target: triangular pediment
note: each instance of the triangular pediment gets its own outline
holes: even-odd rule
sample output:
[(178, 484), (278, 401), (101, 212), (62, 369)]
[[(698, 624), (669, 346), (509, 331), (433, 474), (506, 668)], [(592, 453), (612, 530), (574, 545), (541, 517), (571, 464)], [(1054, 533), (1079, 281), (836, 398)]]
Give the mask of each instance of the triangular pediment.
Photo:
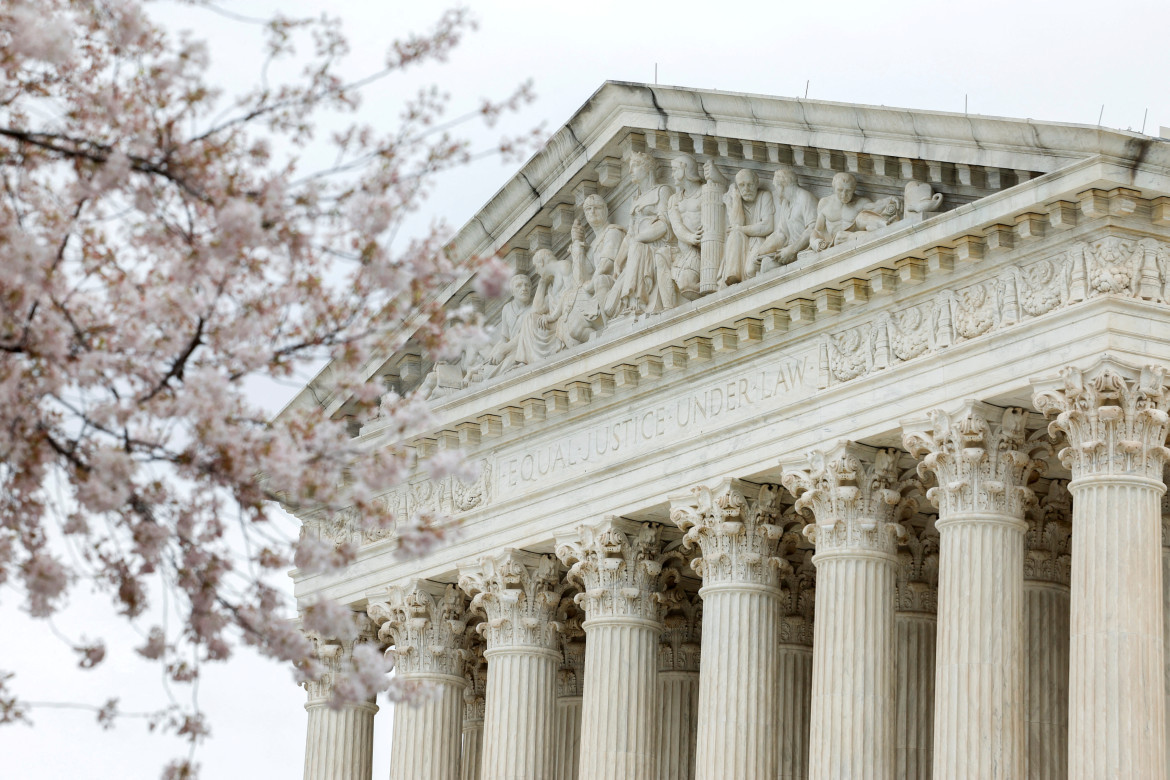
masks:
[[(632, 364), (648, 330), (664, 330), (664, 344), (687, 329), (688, 311), (718, 324), (719, 307), (761, 287), (761, 279), (802, 275), (841, 287), (833, 263), (879, 244), (905, 256), (917, 236), (962, 253), (961, 234), (998, 241), (988, 228), (1014, 230), (1013, 188), (1046, 187), (1041, 177), (1093, 163), (1134, 171), (1126, 192), (1143, 194), (1137, 168), (1164, 172), (1170, 165), (1169, 144), (1138, 134), (1084, 126), (624, 83), (608, 82), (511, 178), (455, 237), (452, 250), (460, 257), (500, 254), (527, 283), (535, 300), (478, 302), (497, 342), (456, 364), (435, 365), (411, 345), (370, 365), (370, 377), (405, 393), (422, 389), (437, 407), (454, 409), (447, 429), (472, 428), (477, 413), (509, 408), (519, 412), (522, 401), (586, 378), (592, 357), (609, 345), (630, 344)], [(329, 396), (327, 369), (302, 396), (322, 400), (336, 413), (346, 400)], [(1067, 185), (1068, 192), (1045, 191), (1046, 199), (1076, 198), (1075, 190), (1104, 185), (1089, 171)], [(468, 278), (443, 293), (454, 305), (474, 300)], [(846, 174), (856, 192), (851, 200), (834, 194), (834, 180)], [(586, 202), (605, 204), (605, 218), (586, 215)], [(730, 307), (725, 326), (734, 328), (738, 310)], [(797, 236), (812, 209), (811, 233)], [(996, 204), (983, 219), (978, 212), (983, 203)], [(789, 317), (787, 301), (774, 317)], [(892, 271), (897, 256), (883, 261)]]

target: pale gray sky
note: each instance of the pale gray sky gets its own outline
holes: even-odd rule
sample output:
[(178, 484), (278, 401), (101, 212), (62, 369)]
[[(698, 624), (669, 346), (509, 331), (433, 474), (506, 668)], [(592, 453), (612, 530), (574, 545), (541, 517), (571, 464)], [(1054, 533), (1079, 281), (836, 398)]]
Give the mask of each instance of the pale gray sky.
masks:
[[(831, 2), (650, 2), (598, 0), (586, 3), (478, 0), (471, 4), (482, 25), (445, 64), (416, 72), (409, 87), (381, 83), (369, 91), (363, 116), (375, 124), (393, 125), (401, 97), (427, 79), (437, 81), (455, 97), (456, 112), (474, 107), (479, 96), (505, 94), (518, 82), (533, 77), (539, 100), (503, 125), (512, 131), (544, 122), (554, 131), (606, 80), (654, 81), (655, 64), (662, 84), (792, 96), (803, 95), (808, 81), (810, 98), (938, 110), (969, 112), (1095, 124), (1104, 104), (1103, 125), (1139, 131), (1147, 108), (1146, 132), (1170, 125), (1165, 34), (1170, 13), (1164, 0), (1025, 2), (1017, 0), (953, 3), (902, 0)], [(210, 668), (198, 694), (211, 719), (214, 737), (198, 752), (205, 778), (300, 777), (305, 727), (304, 698), (286, 670), (245, 653), (226, 667)], [(99, 730), (91, 714), (67, 711), (37, 711), (35, 728), (0, 728), (5, 777), (20, 780), (81, 777), (91, 780), (155, 778), (166, 759), (182, 752), (177, 740), (148, 735), (140, 723), (125, 722), (109, 733)], [(11, 589), (0, 590), (0, 668), (18, 672), (15, 689), (31, 699), (98, 703), (119, 695), (124, 709), (151, 709), (164, 701), (158, 669), (115, 651), (99, 670), (84, 673), (44, 623), (30, 621), (16, 609)], [(391, 39), (431, 21), (444, 4), (379, 0), (260, 2), (225, 2), (239, 13), (343, 14), (357, 58), (375, 67)], [(155, 17), (212, 38), (215, 72), (238, 87), (255, 71), (257, 46), (252, 32), (223, 19), (163, 2), (150, 8)], [(488, 160), (444, 177), (423, 218), (442, 217), (455, 229), (467, 221), (519, 166)], [(56, 623), (69, 635), (105, 636), (113, 649), (140, 641), (111, 617), (105, 602), (80, 593)], [(376, 725), (375, 779), (389, 772), (390, 719), (385, 704)], [(263, 399), (274, 410), (286, 399)]]

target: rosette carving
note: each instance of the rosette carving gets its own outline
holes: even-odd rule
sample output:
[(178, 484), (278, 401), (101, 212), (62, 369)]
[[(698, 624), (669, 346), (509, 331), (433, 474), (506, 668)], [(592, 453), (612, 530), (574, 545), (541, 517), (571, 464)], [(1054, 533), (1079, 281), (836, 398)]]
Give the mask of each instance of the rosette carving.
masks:
[(384, 599), (370, 603), (366, 612), (378, 627), (378, 638), (391, 646), (398, 674), (441, 674), (459, 677), (463, 675), (465, 662), (468, 656), (468, 623), (470, 619), (467, 598), (452, 585), (445, 586), (423, 580), (416, 580), (404, 586), (392, 586)]
[(896, 509), (903, 499), (903, 493), (917, 486), (917, 481), (901, 479), (897, 468), (898, 450), (880, 449), (841, 440), (832, 450), (810, 452), (803, 467), (786, 469), (783, 478), (784, 484), (797, 498), (796, 511), (811, 510), (816, 521), (804, 528), (804, 535), (815, 544), (818, 552), (844, 548), (861, 548), (893, 553), (902, 529), (894, 520)]
[(574, 601), (584, 609), (587, 620), (617, 617), (629, 617), (657, 621), (661, 615), (660, 605), (655, 597), (663, 588), (664, 565), (683, 558), (678, 552), (664, 553), (660, 526), (610, 517), (595, 526), (580, 526), (574, 535), (558, 540), (556, 555), (570, 569), (565, 580), (582, 588)]
[(483, 612), (488, 618), (476, 629), (486, 638), (488, 650), (507, 647), (532, 647), (559, 651), (558, 634), (561, 625), (554, 619), (561, 596), (561, 587), (558, 565), (551, 556), (527, 553), (508, 548), (500, 554), (483, 557), (478, 563), (460, 568), (459, 587), (472, 598), (471, 609)]
[(938, 484), (928, 490), (927, 497), (940, 511), (943, 520), (954, 513), (991, 513), (1023, 518), (1026, 509), (1035, 503), (1035, 496), (1028, 486), (1048, 465), (1041, 458), (1048, 454), (1048, 445), (1036, 436), (1029, 437), (1027, 430), (1028, 412), (1018, 408), (1003, 409), (975, 401), (968, 401), (955, 413), (933, 410), (928, 420), (904, 424), (903, 443), (913, 456), (922, 459), (917, 468), (922, 478), (933, 472)]
[(730, 478), (713, 488), (702, 486), (692, 489), (692, 496), (672, 500), (671, 520), (685, 533), (683, 545), (686, 550), (698, 545), (701, 554), (692, 561), (692, 568), (703, 578), (705, 587), (715, 584), (746, 583), (777, 586), (779, 572), (789, 564), (776, 554), (777, 544), (784, 530), (777, 523), (782, 511), (779, 485), (756, 486)]
[(698, 595), (688, 593), (678, 584), (662, 593), (660, 600), (664, 608), (664, 628), (659, 645), (659, 671), (698, 671), (700, 662), (702, 611), (702, 600)]
[(1025, 537), (1024, 579), (1029, 580), (1051, 582), (1066, 585), (1070, 584), (1071, 564), (1072, 498), (1068, 490), (1066, 480), (1053, 480), (1050, 484), (1048, 494), (1041, 498), (1036, 508), (1028, 514), (1028, 528)]
[(1165, 445), (1170, 422), (1167, 412), (1170, 400), (1166, 391), (1165, 366), (1148, 365), (1139, 369), (1116, 361), (1107, 356), (1089, 371), (1070, 366), (1061, 370), (1059, 379), (1034, 384), (1033, 404), (1046, 416), (1056, 416), (1049, 426), (1049, 432), (1055, 438), (1063, 434), (1068, 444), (1058, 452), (1062, 463), (1072, 470), (1074, 479), (1095, 475), (1134, 475), (1160, 480), (1170, 452)]
[(895, 586), (895, 609), (899, 612), (912, 612), (937, 613), (937, 592), (939, 576), (939, 537), (932, 520), (920, 528), (904, 523), (905, 534), (904, 541), (898, 552), (899, 563)]

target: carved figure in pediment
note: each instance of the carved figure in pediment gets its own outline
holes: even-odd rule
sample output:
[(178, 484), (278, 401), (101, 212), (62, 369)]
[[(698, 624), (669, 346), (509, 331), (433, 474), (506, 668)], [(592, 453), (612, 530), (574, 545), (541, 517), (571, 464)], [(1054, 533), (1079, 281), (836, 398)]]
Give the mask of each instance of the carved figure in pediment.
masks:
[(667, 213), (676, 244), (662, 247), (655, 256), (656, 284), (658, 299), (657, 307), (663, 310), (673, 308), (684, 300), (692, 300), (699, 297), (701, 253), (701, 244), (703, 235), (702, 212), (702, 187), (704, 179), (700, 174), (697, 162), (691, 155), (683, 153), (672, 159), (671, 168), (676, 189), (669, 199)]
[(624, 262), (625, 239), (626, 233), (625, 229), (609, 221), (609, 209), (604, 199), (595, 193), (585, 199), (582, 206), (585, 221), (593, 231), (594, 239), (587, 247), (584, 238), (584, 228), (579, 219), (575, 221), (572, 230), (571, 251), (575, 267), (579, 265), (591, 277), (592, 287), (588, 290), (598, 301), (604, 301), (614, 283), (615, 271), (619, 264)]
[(916, 222), (929, 218), (930, 213), (940, 210), (944, 196), (943, 193), (934, 193), (930, 184), (913, 180), (906, 184), (904, 191), (904, 208), (906, 221)]
[(758, 272), (760, 263), (760, 247), (775, 230), (775, 206), (771, 192), (761, 188), (758, 176), (754, 170), (742, 169), (736, 173), (734, 184), (729, 187), (724, 197), (727, 210), (727, 239), (724, 248), (721, 283), (726, 286), (751, 278)]
[(497, 373), (503, 373), (516, 365), (526, 365), (535, 363), (554, 354), (564, 347), (557, 333), (559, 321), (566, 313), (571, 303), (571, 296), (576, 290), (570, 261), (557, 258), (550, 250), (540, 249), (533, 256), (532, 260), (538, 280), (531, 307), (517, 319), (510, 354), (503, 360)]
[(838, 172), (833, 179), (833, 193), (818, 201), (817, 220), (810, 242), (810, 248), (818, 251), (864, 238), (867, 232), (877, 230), (888, 225), (898, 217), (901, 211), (901, 200), (893, 195), (876, 200), (856, 195), (857, 179), (850, 172)]
[[(600, 278), (593, 271), (593, 266), (586, 254), (579, 251), (572, 251), (572, 283), (562, 294), (558, 308), (560, 312), (556, 326), (556, 335), (564, 349), (590, 340), (603, 329), (605, 322), (603, 307), (604, 298), (595, 293)], [(601, 283), (604, 288), (609, 276), (601, 275)], [(576, 222), (573, 229), (580, 228)]]
[(629, 166), (631, 177), (635, 183), (636, 193), (631, 210), (630, 225), (622, 267), (616, 269), (616, 281), (606, 300), (605, 311), (608, 316), (630, 313), (644, 313), (650, 310), (656, 294), (654, 256), (666, 244), (670, 234), (668, 204), (673, 191), (670, 186), (655, 184), (655, 162), (651, 156), (643, 152), (636, 152), (631, 155)]
[(774, 231), (762, 243), (756, 253), (762, 258), (761, 272), (793, 262), (796, 258), (797, 253), (807, 248), (817, 219), (817, 198), (810, 192), (800, 187), (795, 173), (791, 168), (781, 167), (773, 174), (773, 191), (776, 209)]
[(425, 400), (437, 400), (463, 389), (466, 385), (464, 370), (465, 361), (470, 362), (465, 354), (457, 358), (440, 360), (436, 362), (432, 369), (425, 377), (417, 392)]

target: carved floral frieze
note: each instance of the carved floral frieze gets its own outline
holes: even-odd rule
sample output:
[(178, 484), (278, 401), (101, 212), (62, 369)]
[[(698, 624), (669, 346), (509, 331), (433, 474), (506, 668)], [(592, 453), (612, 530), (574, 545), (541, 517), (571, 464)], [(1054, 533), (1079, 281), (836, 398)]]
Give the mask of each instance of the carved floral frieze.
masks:
[(1091, 242), (1079, 241), (1057, 255), (1006, 267), (994, 278), (939, 292), (928, 301), (878, 313), (870, 320), (821, 336), (821, 386), (850, 381), (897, 364), (930, 354), (1049, 313), (1060, 308), (1108, 294), (1170, 304), (1170, 246), (1151, 238), (1134, 239), (1111, 235)]

